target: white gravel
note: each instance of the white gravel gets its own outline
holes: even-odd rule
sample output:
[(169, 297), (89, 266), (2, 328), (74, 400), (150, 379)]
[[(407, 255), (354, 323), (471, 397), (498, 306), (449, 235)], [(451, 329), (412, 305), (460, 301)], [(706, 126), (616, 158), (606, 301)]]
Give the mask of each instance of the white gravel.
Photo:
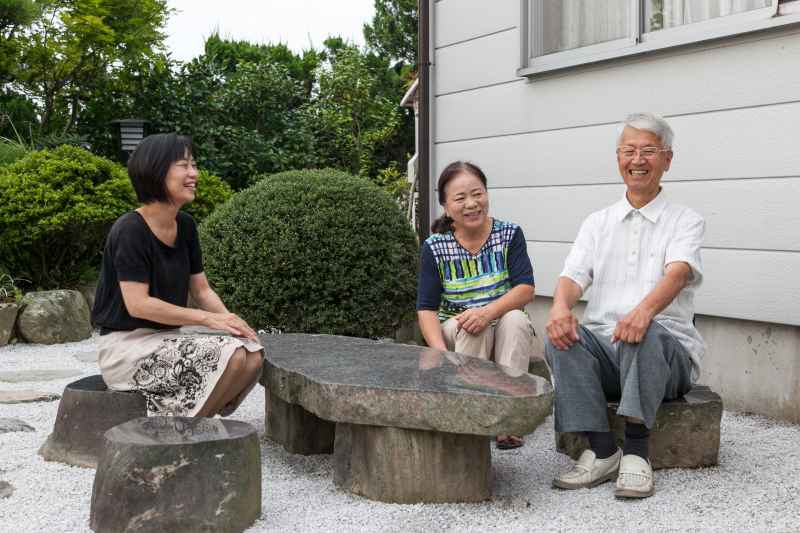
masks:
[[(550, 489), (551, 478), (571, 461), (555, 452), (552, 419), (548, 419), (518, 451), (492, 451), (495, 476), (494, 499), (481, 504), (398, 505), (373, 502), (338, 490), (333, 483), (330, 456), (296, 456), (269, 442), (262, 442), (263, 497), (262, 517), (249, 531), (404, 531), (490, 531), (513, 532), (532, 531), (800, 531), (800, 427), (782, 424), (765, 418), (726, 412), (723, 419), (720, 467), (704, 469), (658, 471), (656, 496), (642, 501), (615, 501), (611, 482), (591, 490), (566, 492)], [(36, 452), (52, 429), (59, 402), (0, 405), (0, 417), (20, 418), (37, 431), (0, 434), (0, 478), (16, 487), (12, 497), (0, 500), (0, 532), (88, 532), (89, 510), (94, 471), (43, 461)], [(72, 357), (94, 349), (94, 339), (56, 346), (20, 345), (0, 348), (0, 371), (43, 369), (75, 369), (86, 375), (99, 373), (96, 364)], [(263, 389), (257, 387), (233, 418), (251, 423), (263, 434)], [(36, 383), (0, 383), (0, 390), (34, 389), (38, 391), (62, 393), (64, 386), (77, 377)]]

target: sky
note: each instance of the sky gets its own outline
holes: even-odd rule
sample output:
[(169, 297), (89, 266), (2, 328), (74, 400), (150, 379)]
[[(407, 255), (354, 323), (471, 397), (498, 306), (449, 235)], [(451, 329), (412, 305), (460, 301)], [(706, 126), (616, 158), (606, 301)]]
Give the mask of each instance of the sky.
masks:
[(374, 0), (169, 0), (168, 5), (176, 10), (167, 24), (167, 46), (174, 60), (187, 61), (203, 53), (204, 40), (217, 28), (221, 36), (258, 43), (283, 42), (296, 52), (308, 48), (310, 42), (318, 49), (329, 35), (338, 35), (357, 44), (363, 44), (362, 24), (371, 20), (374, 13)]

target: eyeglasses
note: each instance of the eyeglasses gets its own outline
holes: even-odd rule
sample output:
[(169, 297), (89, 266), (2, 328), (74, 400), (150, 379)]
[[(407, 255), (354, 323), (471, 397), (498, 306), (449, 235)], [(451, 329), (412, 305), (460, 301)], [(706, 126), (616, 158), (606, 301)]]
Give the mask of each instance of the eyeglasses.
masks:
[(175, 163), (175, 166), (179, 167), (187, 171), (190, 167), (195, 170), (198, 168), (196, 162), (192, 161), (181, 161)]
[(618, 155), (625, 159), (632, 159), (639, 155), (644, 158), (651, 159), (657, 156), (661, 152), (671, 152), (670, 148), (662, 149), (651, 147), (636, 148), (628, 146), (620, 146), (616, 151)]

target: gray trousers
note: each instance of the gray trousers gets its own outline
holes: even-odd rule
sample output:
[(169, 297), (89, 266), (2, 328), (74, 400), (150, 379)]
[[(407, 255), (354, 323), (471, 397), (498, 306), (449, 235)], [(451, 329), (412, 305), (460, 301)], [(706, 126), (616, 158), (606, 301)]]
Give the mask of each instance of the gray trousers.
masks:
[(619, 400), (618, 415), (642, 419), (647, 428), (652, 428), (661, 401), (679, 398), (691, 389), (691, 361), (686, 349), (662, 326), (653, 321), (639, 344), (631, 344), (620, 341), (613, 346), (609, 338), (597, 335), (582, 326), (578, 327), (580, 340), (566, 350), (559, 350), (547, 340), (545, 354), (551, 370), (555, 391), (555, 429), (559, 432), (608, 432), (607, 401)]

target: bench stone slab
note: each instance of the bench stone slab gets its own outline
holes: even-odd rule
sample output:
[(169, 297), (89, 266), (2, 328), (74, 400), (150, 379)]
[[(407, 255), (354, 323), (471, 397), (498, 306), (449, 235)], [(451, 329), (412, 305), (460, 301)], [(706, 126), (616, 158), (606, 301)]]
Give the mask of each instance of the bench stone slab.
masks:
[[(705, 386), (697, 385), (688, 394), (679, 400), (664, 402), (660, 408), (650, 438), (650, 458), (653, 468), (694, 468), (718, 465), (720, 438), (720, 426), (723, 408), (721, 397)], [(558, 451), (576, 459), (588, 446), (588, 439), (581, 433), (556, 433), (556, 444)], [(616, 415), (617, 403), (608, 403), (609, 422), (619, 446), (623, 443), (625, 422), (623, 417)]]
[(173, 533), (211, 531), (223, 533), (244, 531), (259, 518), (261, 509), (261, 472), (260, 449), (257, 433), (253, 427), (243, 422), (210, 418), (158, 417), (132, 419), (107, 431), (93, 486), (90, 517), (90, 527), (97, 532), (168, 532)]

